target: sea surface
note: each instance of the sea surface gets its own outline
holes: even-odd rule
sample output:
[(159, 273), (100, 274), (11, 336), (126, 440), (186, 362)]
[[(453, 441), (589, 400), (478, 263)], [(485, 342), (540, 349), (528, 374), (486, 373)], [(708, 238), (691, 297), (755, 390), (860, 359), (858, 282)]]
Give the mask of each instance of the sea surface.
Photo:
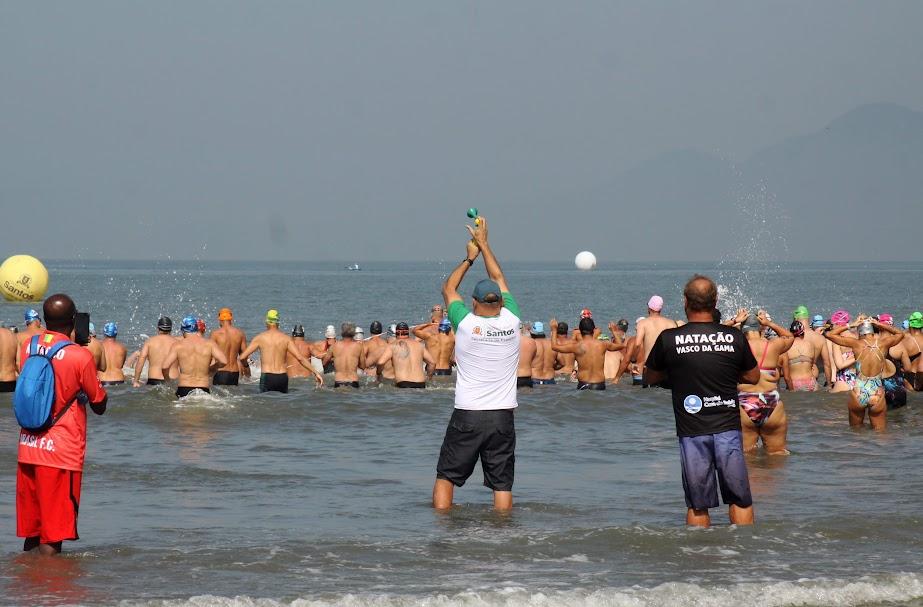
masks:
[[(170, 388), (112, 388), (108, 413), (91, 419), (77, 542), (66, 543), (66, 557), (49, 559), (23, 553), (15, 532), (16, 429), (8, 395), (0, 395), (0, 605), (402, 606), (839, 605), (923, 605), (923, 397), (913, 394), (907, 407), (890, 413), (886, 432), (848, 428), (844, 394), (783, 394), (790, 421), (788, 458), (757, 454), (748, 460), (758, 524), (744, 529), (729, 525), (725, 508), (713, 511), (713, 529), (687, 529), (669, 392), (621, 386), (602, 393), (576, 391), (571, 383), (522, 392), (516, 418), (518, 440), (514, 511), (506, 515), (494, 513), (479, 469), (455, 495), (457, 507), (439, 514), (429, 507), (436, 460), (453, 401), (453, 381), (444, 379), (421, 391), (399, 391), (387, 385), (336, 391), (296, 380), (289, 395), (259, 395), (255, 382), (177, 401)], [(320, 339), (327, 324), (421, 322), (440, 299), (440, 285), (453, 262), (370, 264), (353, 273), (334, 263), (49, 262), (53, 291), (69, 292), (100, 328), (109, 319), (119, 323), (120, 337), (134, 350), (153, 332), (158, 315), (200, 315), (213, 327), (218, 308), (229, 305), (248, 336), (260, 330), (266, 309), (279, 309), (285, 330), (303, 323), (309, 338)], [(696, 271), (719, 279), (725, 314), (742, 305), (762, 306), (786, 322), (799, 303), (827, 316), (838, 307), (869, 313), (890, 312), (900, 319), (923, 306), (923, 269), (917, 264), (721, 264), (607, 264), (593, 272), (577, 272), (569, 265), (506, 264), (507, 278), (527, 320), (577, 320), (580, 308), (589, 307), (597, 320), (636, 319), (653, 293), (664, 296), (667, 315), (681, 316), (681, 286)], [(0, 322), (21, 324), (24, 305), (1, 303)], [(477, 265), (461, 288), (466, 293), (484, 271)]]

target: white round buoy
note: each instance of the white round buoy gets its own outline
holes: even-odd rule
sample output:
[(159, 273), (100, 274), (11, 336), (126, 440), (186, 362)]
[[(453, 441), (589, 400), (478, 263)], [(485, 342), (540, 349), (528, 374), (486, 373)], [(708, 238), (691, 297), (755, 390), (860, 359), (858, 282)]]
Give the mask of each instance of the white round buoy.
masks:
[(598, 263), (595, 255), (588, 251), (582, 251), (576, 255), (574, 263), (577, 269), (586, 271), (594, 269)]
[(48, 272), (40, 260), (28, 255), (15, 255), (6, 259), (0, 267), (0, 291), (7, 301), (36, 301), (41, 299), (44, 295), (48, 285)]

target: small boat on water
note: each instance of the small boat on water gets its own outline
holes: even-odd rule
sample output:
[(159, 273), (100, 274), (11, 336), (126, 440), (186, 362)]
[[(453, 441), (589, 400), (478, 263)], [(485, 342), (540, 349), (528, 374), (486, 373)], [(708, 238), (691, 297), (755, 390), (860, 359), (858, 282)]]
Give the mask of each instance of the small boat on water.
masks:
[(361, 269), (359, 265), (360, 264), (355, 263), (354, 264), (346, 266), (345, 269), (352, 271), (360, 271)]

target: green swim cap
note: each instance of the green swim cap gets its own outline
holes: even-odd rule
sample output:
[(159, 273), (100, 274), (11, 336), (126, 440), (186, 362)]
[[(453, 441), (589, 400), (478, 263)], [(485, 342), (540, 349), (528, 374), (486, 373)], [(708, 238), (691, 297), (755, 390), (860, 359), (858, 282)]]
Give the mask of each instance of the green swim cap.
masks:
[(923, 328), (923, 313), (918, 311), (911, 314), (908, 319), (909, 321), (909, 327), (919, 329)]
[(803, 305), (799, 305), (795, 310), (793, 314), (794, 319), (806, 318), (810, 318), (810, 313), (807, 307)]

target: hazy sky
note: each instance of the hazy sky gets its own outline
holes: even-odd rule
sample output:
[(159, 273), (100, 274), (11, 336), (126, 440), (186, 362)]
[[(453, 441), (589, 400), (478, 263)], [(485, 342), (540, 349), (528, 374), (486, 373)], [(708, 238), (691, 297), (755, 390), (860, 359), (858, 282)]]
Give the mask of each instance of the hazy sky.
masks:
[[(27, 252), (43, 257), (257, 259), (455, 259), (463, 252), (465, 208), (477, 205), (488, 217), (506, 259), (522, 259), (534, 254), (536, 238), (572, 239), (574, 252), (582, 244), (568, 225), (566, 194), (599, 184), (657, 154), (677, 148), (696, 148), (739, 160), (788, 136), (815, 131), (856, 105), (884, 100), (923, 110), (923, 2), (551, 2), (230, 2), (34, 2), (1, 0), (0, 5), (0, 204), (5, 227), (0, 254)], [(529, 216), (529, 201), (562, 197), (560, 217)], [(683, 258), (667, 245), (665, 257)]]

